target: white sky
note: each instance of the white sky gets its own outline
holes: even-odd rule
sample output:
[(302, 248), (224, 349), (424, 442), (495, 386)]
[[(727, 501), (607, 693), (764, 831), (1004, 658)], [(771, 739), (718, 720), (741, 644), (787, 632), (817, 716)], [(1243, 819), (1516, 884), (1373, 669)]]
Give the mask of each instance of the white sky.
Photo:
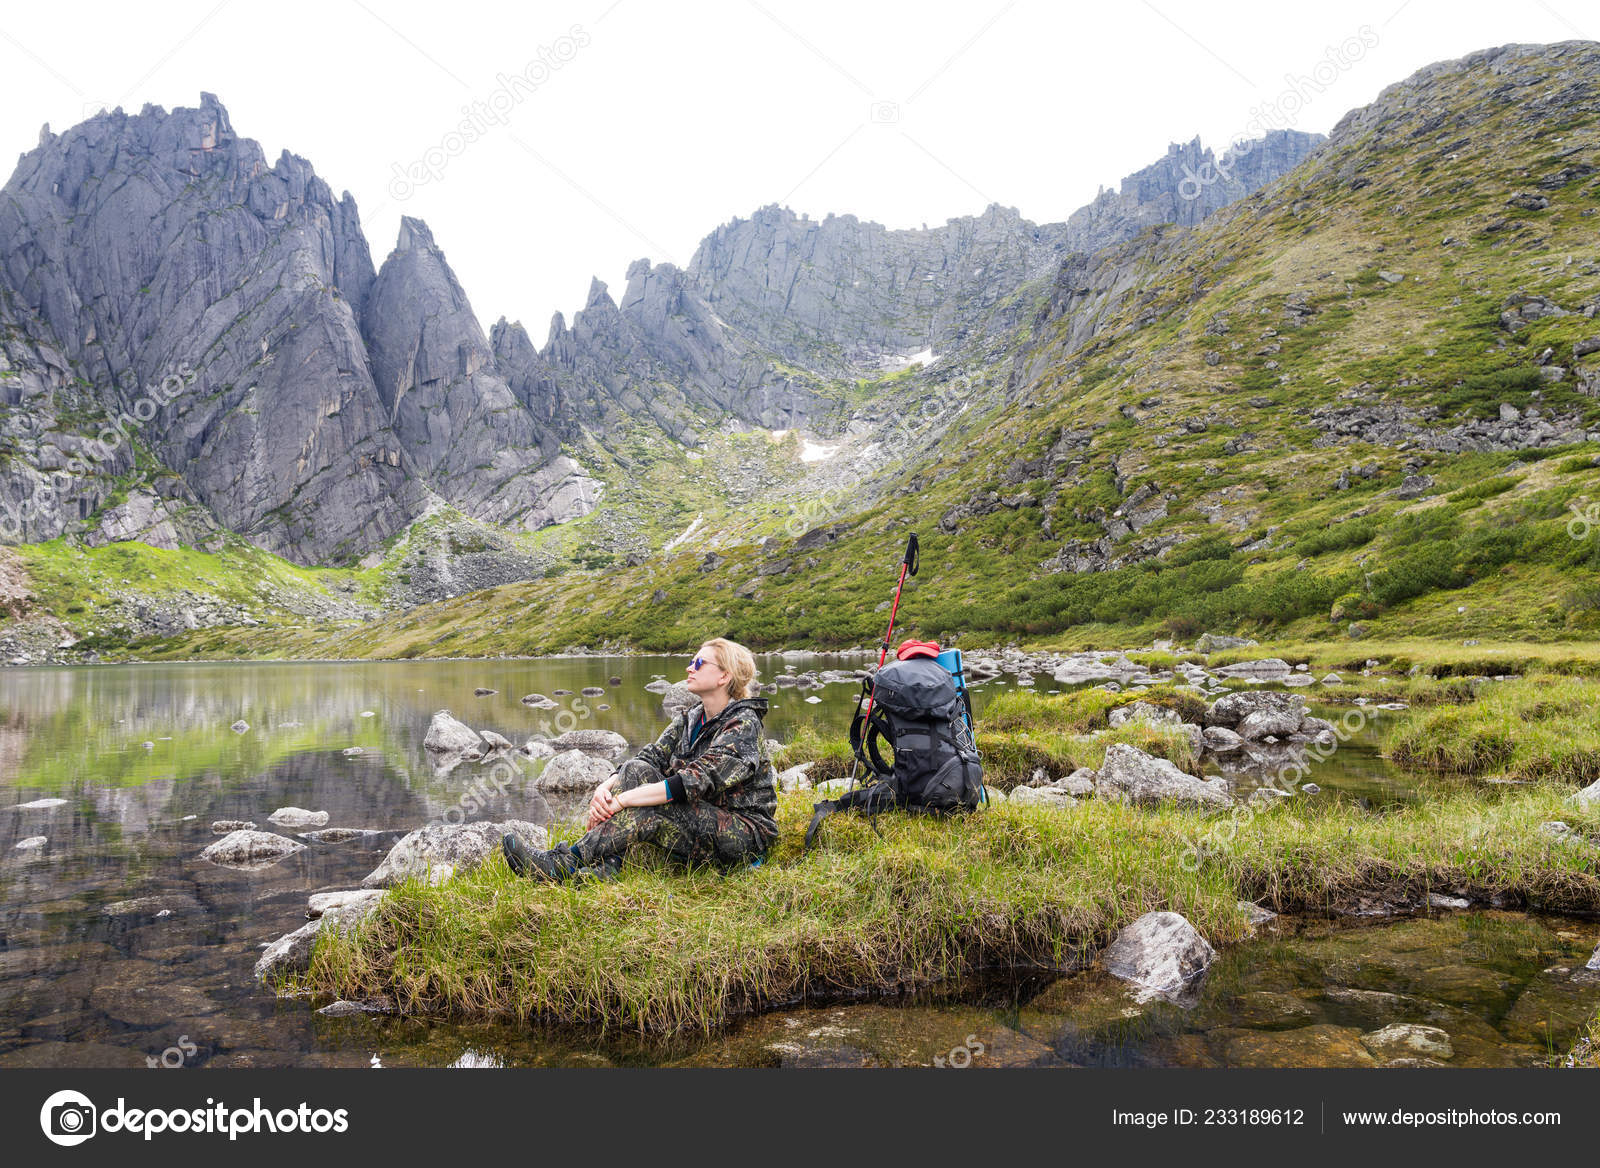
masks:
[[(1371, 47), (1352, 45), (1329, 84), (1283, 125), (1326, 133), (1344, 113), (1425, 64), (1500, 44), (1595, 38), (1600, 16), (1577, 0), (1509, 4), (1439, 0), (1357, 0), (1334, 6), (1133, 0), (1129, 2), (788, 0), (477, 2), (167, 0), (157, 6), (80, 0), (70, 5), (7, 5), (0, 24), (0, 174), (35, 143), (42, 122), (59, 132), (103, 106), (196, 106), (202, 89), (220, 96), (238, 134), (260, 140), (271, 164), (284, 148), (308, 158), (335, 191), (355, 194), (377, 266), (393, 246), (402, 212), (426, 219), (486, 327), (502, 314), (524, 322), (542, 347), (552, 311), (573, 315), (597, 274), (620, 299), (627, 264), (640, 257), (686, 265), (700, 239), (719, 224), (775, 201), (812, 216), (851, 213), (895, 227), (935, 225), (998, 201), (1037, 221), (1055, 221), (1195, 134), (1219, 151), (1301, 76), (1368, 25)], [(452, 156), (439, 149), (471, 103), (500, 101), (505, 119)], [(571, 55), (512, 99), (497, 80), (538, 60), (541, 48)], [(436, 177), (397, 193), (395, 177), (432, 147), (444, 162)]]

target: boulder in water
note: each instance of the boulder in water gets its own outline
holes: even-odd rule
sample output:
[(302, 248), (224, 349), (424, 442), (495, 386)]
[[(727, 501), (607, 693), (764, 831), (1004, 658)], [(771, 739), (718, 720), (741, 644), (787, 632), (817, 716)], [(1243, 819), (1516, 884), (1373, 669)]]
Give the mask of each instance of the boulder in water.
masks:
[(1159, 994), (1177, 994), (1206, 972), (1216, 955), (1213, 948), (1185, 917), (1175, 912), (1149, 912), (1123, 929), (1101, 957), (1101, 964), (1112, 975), (1143, 990)]
[(447, 709), (435, 712), (424, 740), (425, 748), (434, 752), (464, 754), (480, 751), (484, 748), (483, 740), (476, 732), (452, 716)]
[(252, 830), (236, 830), (214, 842), (201, 852), (201, 858), (221, 866), (245, 869), (255, 869), (269, 866), (298, 851), (303, 850), (305, 845), (276, 834)]

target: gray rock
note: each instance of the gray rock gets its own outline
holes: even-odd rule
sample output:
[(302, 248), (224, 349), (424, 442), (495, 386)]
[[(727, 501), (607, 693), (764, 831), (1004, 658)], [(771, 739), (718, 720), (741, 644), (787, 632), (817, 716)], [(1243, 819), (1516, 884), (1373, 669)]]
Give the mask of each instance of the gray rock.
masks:
[(1130, 722), (1140, 721), (1155, 725), (1165, 725), (1176, 726), (1182, 723), (1182, 717), (1174, 710), (1139, 700), (1126, 706), (1120, 707), (1111, 711), (1108, 718), (1109, 724), (1113, 727), (1119, 727)]
[(520, 699), (522, 704), (539, 709), (554, 709), (559, 708), (559, 704), (543, 694), (533, 693), (524, 696)]
[(244, 719), (238, 719), (230, 727), (234, 732), (242, 734), (249, 730), (249, 725)]
[(280, 827), (294, 829), (323, 827), (329, 820), (329, 813), (325, 811), (311, 811), (301, 808), (291, 806), (278, 809), (268, 816), (269, 821)]
[(1600, 779), (1574, 794), (1571, 798), (1578, 806), (1586, 808), (1593, 807), (1600, 803)]
[(499, 753), (508, 752), (514, 749), (513, 745), (507, 738), (492, 730), (483, 730), (478, 733), (491, 753)]
[(550, 745), (555, 752), (577, 750), (613, 762), (618, 762), (628, 755), (628, 741), (621, 733), (603, 729), (576, 729), (562, 734), (550, 741)]
[(536, 759), (547, 759), (553, 757), (555, 750), (548, 740), (535, 737), (528, 740), (518, 749), (519, 753), (529, 758)]
[(569, 749), (555, 754), (533, 780), (532, 785), (540, 790), (553, 791), (591, 791), (615, 772), (613, 764), (605, 758), (576, 749)]
[(379, 866), (361, 882), (364, 888), (386, 888), (410, 877), (421, 877), (431, 884), (445, 883), (457, 873), (469, 870), (500, 851), (504, 834), (513, 833), (531, 848), (542, 850), (548, 845), (548, 834), (545, 827), (517, 820), (502, 822), (481, 822), (461, 824), (431, 824), (410, 833), (397, 842)]
[(1208, 654), (1212, 652), (1228, 649), (1257, 646), (1258, 642), (1254, 639), (1223, 634), (1205, 633), (1196, 641), (1196, 651)]
[(304, 849), (303, 844), (276, 834), (251, 830), (236, 830), (212, 843), (199, 854), (201, 858), (221, 866), (248, 869), (262, 868), (278, 862), (287, 856)]
[(1217, 754), (1231, 753), (1244, 747), (1244, 739), (1234, 731), (1221, 726), (1207, 726), (1203, 731), (1203, 741), (1206, 748)]
[(325, 931), (345, 931), (352, 929), (376, 911), (382, 900), (381, 895), (365, 900), (356, 900), (324, 908), (319, 916), (268, 945), (254, 966), (253, 975), (259, 982), (308, 970), (316, 938)]
[(424, 747), (433, 752), (467, 754), (484, 749), (485, 745), (479, 734), (452, 716), (447, 709), (434, 712), (424, 739)]
[(1017, 805), (1042, 806), (1057, 809), (1066, 809), (1077, 805), (1077, 800), (1063, 788), (1052, 786), (1042, 787), (1018, 787), (1013, 789), (1008, 796), (1008, 802)]
[(1153, 757), (1128, 744), (1114, 743), (1108, 747), (1096, 783), (1096, 793), (1102, 798), (1124, 800), (1140, 803), (1167, 801), (1200, 806), (1224, 807), (1232, 803), (1224, 780), (1201, 780), (1185, 773), (1169, 761)]
[(1172, 912), (1149, 912), (1125, 927), (1100, 957), (1100, 963), (1111, 974), (1144, 990), (1165, 994), (1179, 993), (1204, 974), (1216, 957), (1214, 949), (1182, 915)]
[(242, 830), (251, 831), (256, 830), (257, 826), (254, 822), (237, 820), (218, 820), (211, 823), (211, 831), (216, 834), (226, 834)]
[(203, 912), (205, 907), (189, 894), (176, 893), (140, 897), (113, 902), (103, 906), (100, 911), (102, 915), (112, 917), (154, 916), (160, 913), (174, 914), (181, 912)]
[(356, 905), (371, 904), (381, 899), (385, 893), (383, 889), (354, 889), (327, 893), (313, 894), (308, 901), (308, 916), (319, 917), (329, 910)]
[(698, 697), (692, 694), (685, 682), (676, 682), (663, 695), (662, 702), (663, 710), (669, 718), (700, 704)]
[(1423, 1057), (1437, 1059), (1451, 1059), (1454, 1053), (1449, 1034), (1445, 1031), (1436, 1027), (1411, 1023), (1394, 1023), (1379, 1030), (1361, 1034), (1361, 1043), (1376, 1056), (1388, 1058), (1407, 1057)]
[(31, 836), (18, 841), (14, 846), (14, 850), (35, 851), (44, 848), (48, 843), (48, 837), (42, 836)]
[(1292, 719), (1297, 730), (1305, 716), (1306, 706), (1304, 698), (1298, 695), (1272, 691), (1239, 691), (1222, 695), (1210, 706), (1205, 717), (1206, 727), (1221, 727), (1236, 730), (1249, 716), (1259, 713), (1272, 713), (1280, 715), (1282, 723)]
[(807, 773), (815, 763), (809, 761), (787, 769), (778, 774), (777, 779), (780, 791), (786, 792), (811, 789), (812, 784)]
[(1299, 711), (1285, 709), (1259, 709), (1245, 716), (1238, 724), (1237, 732), (1240, 737), (1249, 740), (1262, 739), (1270, 736), (1287, 737), (1299, 729), (1303, 716)]
[(1219, 667), (1216, 672), (1224, 677), (1233, 678), (1259, 678), (1277, 680), (1284, 680), (1293, 672), (1289, 664), (1281, 659), (1267, 658), (1238, 662)]
[(1056, 781), (1054, 785), (1073, 796), (1086, 797), (1093, 794), (1098, 773), (1093, 769), (1080, 767), (1068, 775)]
[(337, 827), (299, 833), (299, 838), (321, 844), (337, 843), (380, 834), (377, 830), (369, 829), (360, 829)]

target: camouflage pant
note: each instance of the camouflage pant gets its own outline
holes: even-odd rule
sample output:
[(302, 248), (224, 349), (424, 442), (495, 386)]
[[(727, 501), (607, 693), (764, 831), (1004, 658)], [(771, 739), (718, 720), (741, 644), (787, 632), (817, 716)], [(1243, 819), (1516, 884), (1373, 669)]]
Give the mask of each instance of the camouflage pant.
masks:
[[(726, 866), (750, 861), (764, 854), (767, 842), (749, 821), (730, 811), (704, 801), (677, 802), (656, 806), (626, 808), (587, 832), (571, 849), (587, 864), (592, 864), (605, 857), (620, 857), (635, 843), (651, 843), (675, 860), (688, 865), (715, 863)], [(660, 772), (647, 764), (636, 762), (624, 765), (616, 788), (622, 790), (664, 780)]]

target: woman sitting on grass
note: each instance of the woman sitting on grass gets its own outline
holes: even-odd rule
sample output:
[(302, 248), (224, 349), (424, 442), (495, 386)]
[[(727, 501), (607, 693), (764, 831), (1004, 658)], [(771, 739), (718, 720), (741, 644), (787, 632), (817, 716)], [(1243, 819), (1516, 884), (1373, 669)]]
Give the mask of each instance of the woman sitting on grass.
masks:
[(584, 837), (542, 852), (530, 849), (508, 832), (502, 844), (512, 872), (555, 882), (578, 876), (612, 878), (620, 871), (624, 854), (634, 843), (649, 842), (683, 864), (715, 862), (727, 866), (759, 860), (776, 835), (777, 778), (766, 751), (763, 722), (768, 701), (747, 696), (755, 673), (755, 662), (747, 648), (721, 637), (705, 642), (687, 668), (687, 687), (700, 702), (677, 716), (658, 738), (596, 789), (588, 810)]

